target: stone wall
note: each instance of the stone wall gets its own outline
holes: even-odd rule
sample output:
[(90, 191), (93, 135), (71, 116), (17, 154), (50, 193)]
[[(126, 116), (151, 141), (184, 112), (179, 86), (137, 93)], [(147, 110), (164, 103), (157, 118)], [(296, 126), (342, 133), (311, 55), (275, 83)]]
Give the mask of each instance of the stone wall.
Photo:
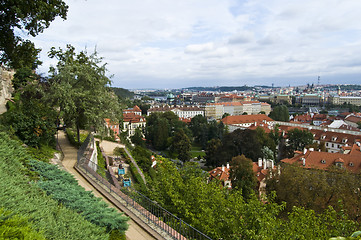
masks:
[(12, 82), (13, 77), (15, 73), (15, 71), (13, 70), (8, 70), (2, 67), (0, 67), (0, 114), (1, 114), (6, 111), (6, 106), (5, 108), (6, 103), (11, 97), (13, 91)]

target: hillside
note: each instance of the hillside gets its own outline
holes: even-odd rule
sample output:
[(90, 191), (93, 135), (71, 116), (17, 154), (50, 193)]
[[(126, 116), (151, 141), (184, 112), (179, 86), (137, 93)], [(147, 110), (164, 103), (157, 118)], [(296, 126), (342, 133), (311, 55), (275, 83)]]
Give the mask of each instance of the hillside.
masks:
[(87, 221), (85, 216), (80, 215), (78, 210), (73, 210), (64, 206), (67, 204), (61, 204), (50, 195), (49, 196), (36, 184), (36, 180), (42, 179), (43, 184), (46, 179), (35, 172), (29, 170), (30, 163), (31, 159), (20, 142), (13, 140), (5, 133), (0, 133), (0, 207), (7, 211), (25, 218), (31, 225), (34, 231), (43, 233), (45, 239), (57, 239), (61, 240), (70, 239), (109, 239), (109, 230), (105, 225), (100, 226), (93, 222)]

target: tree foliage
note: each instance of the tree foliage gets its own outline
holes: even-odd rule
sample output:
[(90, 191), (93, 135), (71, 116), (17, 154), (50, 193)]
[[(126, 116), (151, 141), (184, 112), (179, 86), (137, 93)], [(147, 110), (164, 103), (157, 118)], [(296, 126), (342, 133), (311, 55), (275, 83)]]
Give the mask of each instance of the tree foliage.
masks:
[(231, 133), (225, 134), (222, 140), (221, 144), (217, 141), (209, 141), (208, 146), (206, 150), (206, 157), (207, 165), (212, 166), (218, 166), (230, 162), (233, 157), (244, 154), (248, 158), (252, 159), (252, 161), (257, 161), (258, 159), (263, 157), (262, 151), (262, 147), (265, 146), (272, 150), (272, 149), (276, 150), (276, 145), (274, 141), (270, 136), (271, 135), (265, 133), (264, 130), (260, 128), (256, 130), (244, 129), (246, 130), (237, 129)]
[(179, 129), (175, 134), (173, 138), (172, 139), (171, 147), (170, 148), (172, 152), (178, 154), (178, 159), (179, 159), (184, 162), (190, 160), (191, 156), (190, 152), (191, 148), (191, 142), (187, 135), (184, 133), (183, 129)]
[(28, 84), (16, 93), (15, 102), (11, 104), (11, 106), (7, 112), (3, 114), (2, 122), (10, 127), (13, 132), (26, 144), (32, 147), (40, 147), (40, 145), (50, 145), (54, 144), (54, 137), (56, 130), (56, 112), (45, 102), (43, 97), (44, 93), (44, 90), (42, 85), (35, 81)]
[[(344, 170), (334, 169), (329, 169), (328, 171), (320, 170), (308, 170), (292, 165), (284, 164), (280, 174), (274, 173), (272, 178), (268, 179), (267, 184), (267, 192), (277, 191), (277, 201), (280, 202), (284, 201), (287, 202), (287, 210), (291, 210), (293, 206), (303, 207), (307, 209), (312, 209), (319, 213), (331, 206), (338, 211), (345, 211), (352, 219), (360, 221), (361, 211), (361, 194), (360, 190), (361, 184), (361, 178), (359, 174), (355, 174), (349, 173)], [(342, 206), (340, 205), (340, 201), (342, 201)]]
[(182, 129), (188, 136), (192, 133), (186, 128), (185, 123), (179, 120), (178, 116), (170, 111), (163, 113), (154, 113), (147, 117), (146, 138), (148, 143), (150, 143), (155, 149), (160, 150), (164, 150), (171, 145), (171, 137), (173, 137), (178, 130)]
[(1, 9), (0, 22), (0, 62), (7, 64), (14, 68), (28, 67), (34, 70), (40, 63), (37, 58), (37, 56), (40, 50), (35, 48), (34, 44), (28, 40), (24, 40), (15, 33), (19, 30), (34, 37), (48, 27), (53, 20), (58, 16), (64, 19), (66, 19), (68, 7), (62, 0), (36, 0), (32, 1), (20, 0), (14, 1), (1, 1), (0, 4)]
[(307, 130), (302, 130), (295, 128), (296, 129), (289, 130), (287, 133), (287, 146), (290, 156), (293, 156), (293, 152), (297, 150), (301, 151), (308, 145), (312, 144), (314, 139), (313, 136), (313, 134)]
[(243, 196), (247, 199), (255, 192), (257, 185), (257, 180), (254, 174), (252, 160), (247, 158), (243, 155), (239, 156), (233, 157), (230, 163), (231, 168), (230, 171), (230, 177), (232, 184), (232, 188), (241, 191)]
[(319, 214), (303, 208), (295, 207), (288, 214), (287, 218), (280, 218), (279, 214), (284, 211), (285, 203), (278, 204), (273, 202), (274, 197), (269, 196), (267, 205), (260, 201), (253, 193), (246, 201), (238, 190), (229, 191), (221, 187), (219, 182), (213, 181), (208, 183), (202, 172), (194, 170), (194, 166), (187, 165), (179, 170), (172, 162), (166, 159), (161, 159), (157, 165), (155, 174), (149, 185), (151, 188), (150, 197), (171, 212), (209, 236), (214, 239), (279, 239), (283, 240), (294, 239), (327, 239), (333, 236), (350, 235), (353, 231), (357, 230), (358, 224), (347, 219), (345, 215), (330, 208)]
[(276, 121), (281, 121), (288, 122), (289, 120), (289, 112), (287, 106), (283, 105), (279, 105), (274, 108), (269, 115), (269, 117)]
[(196, 143), (200, 144), (203, 149), (206, 149), (208, 141), (212, 140), (213, 139), (222, 139), (224, 135), (226, 132), (223, 122), (219, 122), (215, 121), (208, 122), (206, 118), (202, 115), (198, 115), (192, 118), (190, 123), (189, 128), (192, 132), (194, 139)]
[(117, 120), (116, 116), (120, 113), (116, 98), (109, 88), (110, 81), (106, 74), (105, 64), (101, 65), (102, 59), (98, 57), (96, 51), (89, 56), (85, 50), (77, 54), (74, 47), (68, 45), (66, 50), (52, 48), (49, 54), (49, 58), (56, 58), (58, 61), (56, 67), (50, 67), (51, 79), (49, 79), (50, 88), (49, 86), (48, 98), (55, 106), (59, 107), (67, 126), (75, 125), (77, 130), (79, 142), (79, 128), (101, 128), (104, 124), (104, 118), (109, 118)]

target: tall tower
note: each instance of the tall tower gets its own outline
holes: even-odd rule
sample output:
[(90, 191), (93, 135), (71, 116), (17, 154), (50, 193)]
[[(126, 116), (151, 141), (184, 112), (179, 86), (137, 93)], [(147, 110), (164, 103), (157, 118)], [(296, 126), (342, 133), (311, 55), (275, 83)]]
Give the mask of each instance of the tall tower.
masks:
[(318, 76), (318, 87), (320, 84), (320, 76)]

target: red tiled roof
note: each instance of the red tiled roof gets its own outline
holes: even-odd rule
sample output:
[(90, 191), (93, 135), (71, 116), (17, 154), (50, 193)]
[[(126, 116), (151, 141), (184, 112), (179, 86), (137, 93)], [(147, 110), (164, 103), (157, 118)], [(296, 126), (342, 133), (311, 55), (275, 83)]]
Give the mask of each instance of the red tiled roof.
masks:
[(143, 121), (145, 121), (145, 118), (142, 116), (138, 115), (134, 113), (123, 113), (123, 121), (126, 122), (137, 123)]
[[(348, 154), (312, 151), (308, 151), (304, 154), (301, 154), (289, 159), (287, 158), (280, 161), (291, 164), (297, 164), (301, 166), (305, 168), (310, 168), (326, 170), (330, 167), (335, 165), (335, 163), (342, 163), (344, 168), (351, 172), (355, 173), (359, 173), (361, 170), (361, 155), (360, 148), (355, 143), (351, 150)], [(303, 166), (303, 161), (305, 161), (305, 165)]]
[(134, 111), (137, 112), (141, 112), (141, 110), (136, 104), (133, 108)]
[(351, 121), (349, 122), (357, 123), (361, 121), (361, 117), (353, 116), (352, 115), (350, 116), (345, 118), (346, 121)]
[(119, 124), (113, 121), (110, 120), (112, 119), (106, 118), (104, 119), (108, 126), (113, 125), (117, 125)]
[(218, 168), (212, 169), (214, 170), (209, 171), (210, 177), (211, 175), (211, 180), (215, 178), (220, 180), (227, 181), (229, 180), (230, 174), (230, 169), (226, 167), (223, 167), (224, 169), (224, 171), (222, 171), (222, 167), (216, 167)]
[(340, 144), (346, 144), (346, 143), (350, 145), (360, 141), (361, 137), (361, 135), (356, 135), (343, 133), (337, 132), (325, 131), (313, 129), (309, 131), (314, 134), (314, 139), (317, 140), (327, 142), (332, 142)]
[(242, 115), (232, 116), (228, 116), (222, 119), (222, 122), (225, 124), (229, 124), (227, 125), (234, 124), (250, 123), (259, 122), (257, 123), (265, 121), (270, 122), (274, 121), (266, 115), (264, 114), (258, 114), (256, 115)]

